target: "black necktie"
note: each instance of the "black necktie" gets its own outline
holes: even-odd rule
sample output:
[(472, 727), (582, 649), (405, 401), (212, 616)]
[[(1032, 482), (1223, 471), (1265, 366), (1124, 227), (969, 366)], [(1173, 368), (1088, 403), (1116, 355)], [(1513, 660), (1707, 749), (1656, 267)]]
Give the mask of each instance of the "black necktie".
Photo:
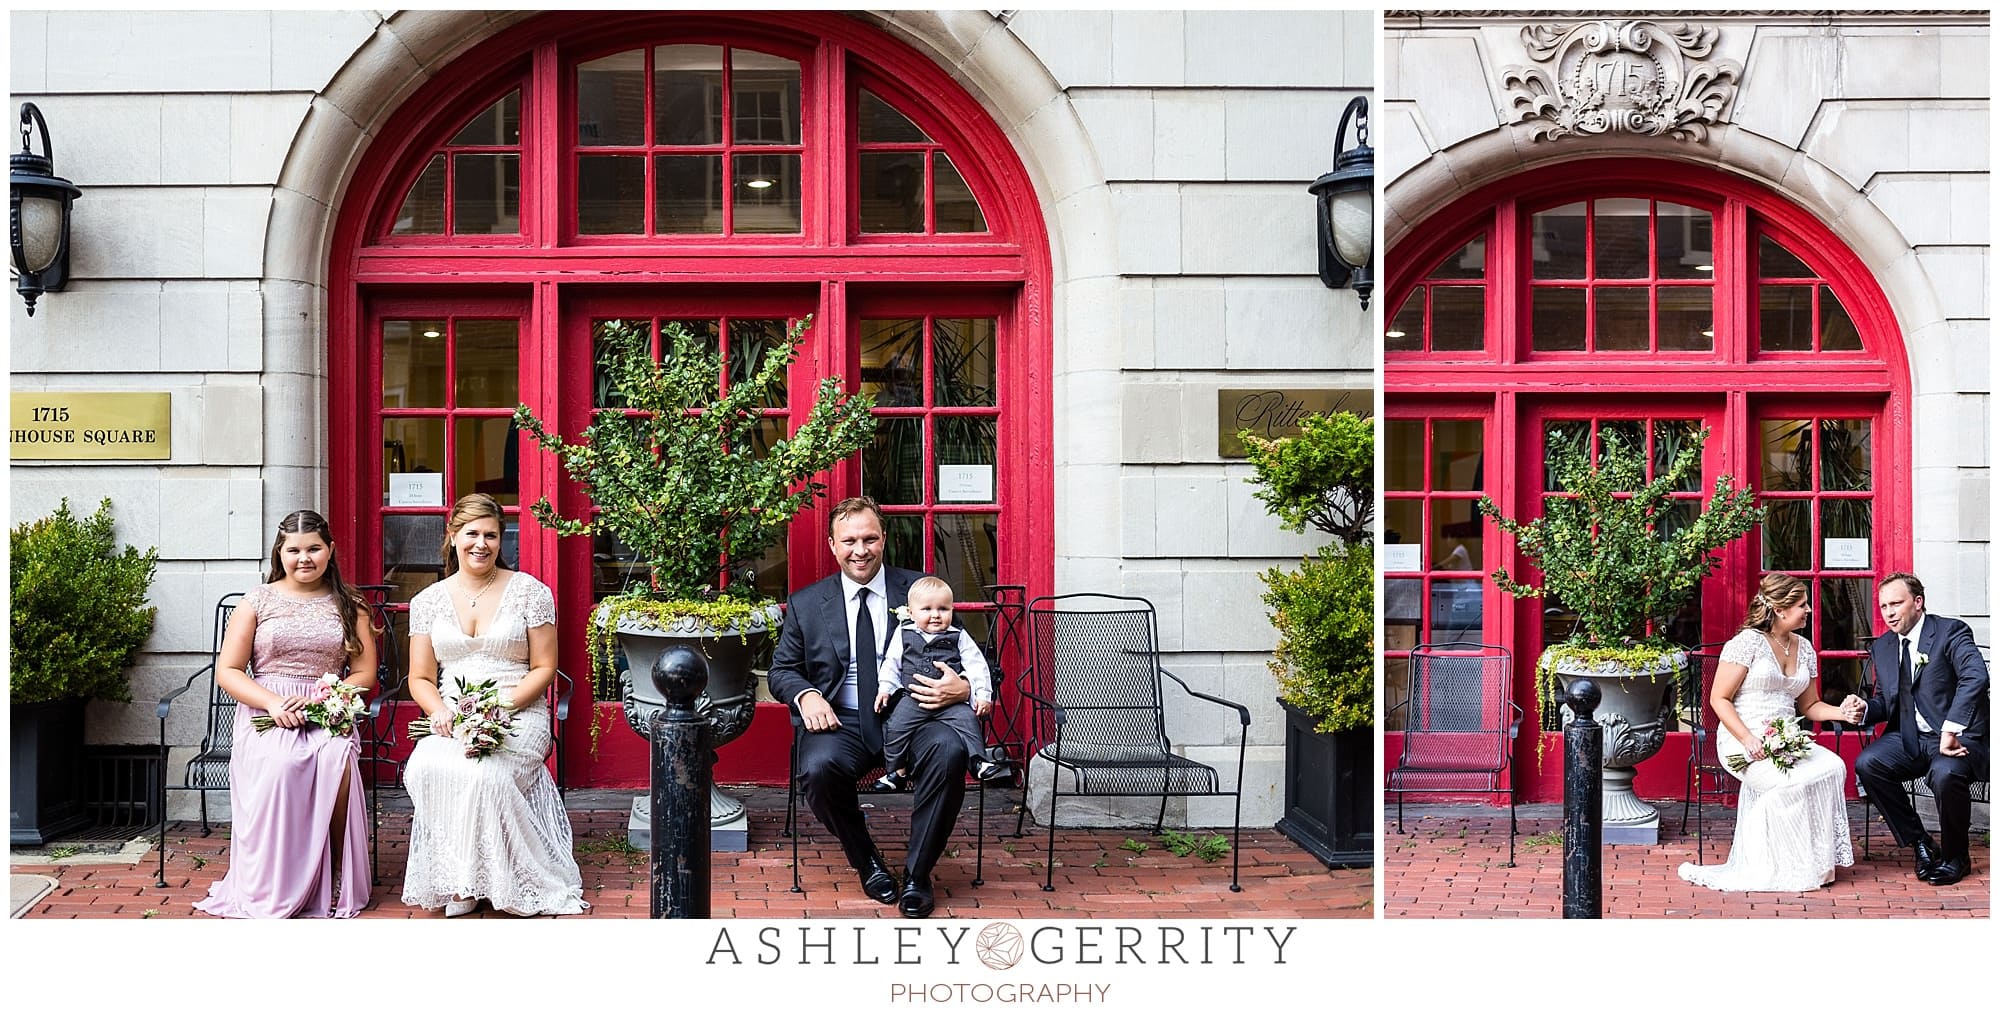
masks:
[(1898, 709), (1899, 707), (1898, 730), (1902, 736), (1905, 748), (1913, 755), (1921, 751), (1915, 718), (1914, 675), (1911, 657), (1911, 640), (1905, 636), (1901, 640), (1900, 656)]
[(857, 613), (854, 625), (853, 649), (856, 666), (857, 688), (862, 732), (864, 740), (873, 752), (880, 752), (882, 743), (879, 723), (873, 709), (878, 686), (877, 663), (877, 644), (871, 610), (868, 604), (870, 591), (866, 586), (857, 591)]

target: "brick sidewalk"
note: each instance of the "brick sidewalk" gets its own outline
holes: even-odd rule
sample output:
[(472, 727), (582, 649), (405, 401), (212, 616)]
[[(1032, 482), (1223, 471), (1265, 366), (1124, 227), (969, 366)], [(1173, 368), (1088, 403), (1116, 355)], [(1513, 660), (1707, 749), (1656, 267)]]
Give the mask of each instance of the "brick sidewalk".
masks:
[[(956, 840), (935, 874), (937, 917), (1023, 918), (1104, 917), (1306, 918), (1369, 917), (1372, 913), (1372, 871), (1330, 870), (1275, 830), (1244, 830), (1240, 894), (1228, 891), (1230, 861), (1211, 863), (1173, 856), (1146, 828), (1057, 830), (1055, 893), (1041, 892), (1046, 833), (1011, 839), (1018, 792), (989, 795), (984, 886), (973, 887), (975, 796), (969, 796)], [(750, 809), (752, 851), (715, 854), (712, 866), (712, 915), (717, 918), (898, 918), (897, 909), (868, 900), (828, 834), (802, 808), (802, 894), (791, 893), (790, 843), (783, 831), (785, 792), (774, 789), (733, 790)], [(26, 918), (207, 917), (191, 907), (227, 869), (227, 828), (203, 839), (196, 824), (169, 825), (166, 889), (154, 887), (157, 853), (150, 850), (138, 864), (14, 864), (12, 872), (56, 877), (56, 889), (29, 908)], [(645, 918), (649, 903), (648, 859), (624, 843), (630, 792), (571, 792), (569, 806), (590, 918)], [(363, 918), (441, 918), (441, 913), (408, 907), (399, 902), (409, 825), (407, 802), (390, 798), (382, 817), (377, 888)], [(899, 796), (867, 800), (872, 830), (898, 868), (908, 828), (909, 799)], [(1149, 845), (1138, 854), (1119, 847), (1129, 839)], [(482, 909), (480, 917), (509, 917)]]
[[(1809, 893), (1722, 893), (1691, 885), (1677, 877), (1678, 864), (1696, 860), (1696, 837), (1679, 833), (1681, 809), (1678, 803), (1662, 805), (1661, 842), (1655, 847), (1611, 846), (1605, 847), (1603, 911), (1606, 918), (1751, 918), (1755, 917), (1872, 918), (1990, 917), (1991, 865), (1988, 835), (1974, 831), (1972, 876), (1952, 887), (1933, 887), (1914, 878), (1912, 855), (1896, 847), (1879, 821), (1874, 827), (1870, 858), (1862, 857), (1860, 806), (1850, 802), (1848, 815), (1855, 834), (1855, 867), (1838, 870), (1835, 884)], [(1383, 839), (1384, 916), (1395, 918), (1560, 918), (1562, 894), (1561, 807), (1554, 805), (1521, 806), (1515, 869), (1505, 868), (1508, 822), (1505, 808), (1454, 806), (1409, 806), (1405, 813), (1405, 834), (1396, 833), (1394, 804), (1386, 810)], [(1733, 810), (1707, 812), (1710, 840), (1704, 847), (1708, 863), (1726, 861), (1733, 828)]]

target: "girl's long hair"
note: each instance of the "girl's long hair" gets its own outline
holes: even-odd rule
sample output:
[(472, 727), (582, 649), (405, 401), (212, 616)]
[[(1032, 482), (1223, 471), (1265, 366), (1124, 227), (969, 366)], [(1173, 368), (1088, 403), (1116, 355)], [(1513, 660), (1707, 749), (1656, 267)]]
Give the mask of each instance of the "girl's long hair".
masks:
[[(343, 628), (345, 654), (352, 658), (361, 651), (360, 627), (367, 604), (359, 590), (347, 583), (341, 573), (336, 550), (330, 553), (323, 579), (332, 587)], [(303, 509), (288, 514), (279, 523), (270, 556), (271, 564), (266, 583), (278, 582), (286, 576), (281, 553), (287, 534), (316, 534), (332, 549), (334, 543), (327, 520), (315, 511)], [(368, 620), (370, 632), (377, 631), (371, 616)]]

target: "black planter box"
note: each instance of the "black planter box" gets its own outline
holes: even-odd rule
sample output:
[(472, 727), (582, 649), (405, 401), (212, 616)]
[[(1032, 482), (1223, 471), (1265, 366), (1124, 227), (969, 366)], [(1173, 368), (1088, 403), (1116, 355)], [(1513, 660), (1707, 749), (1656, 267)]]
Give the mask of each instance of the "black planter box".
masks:
[(1281, 700), (1286, 716), (1285, 745), (1285, 813), (1275, 827), (1330, 867), (1346, 868), (1371, 866), (1375, 863), (1373, 731), (1364, 728), (1331, 734), (1316, 732), (1315, 723)]
[(84, 700), (10, 705), (10, 752), (11, 846), (40, 846), (80, 830), (91, 823), (83, 785)]

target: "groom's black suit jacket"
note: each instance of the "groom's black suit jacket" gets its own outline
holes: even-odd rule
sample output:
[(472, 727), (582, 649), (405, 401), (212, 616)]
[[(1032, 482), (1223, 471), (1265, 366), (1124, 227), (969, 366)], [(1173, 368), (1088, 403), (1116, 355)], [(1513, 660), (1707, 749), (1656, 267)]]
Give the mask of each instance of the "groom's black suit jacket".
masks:
[[(1933, 731), (1927, 736), (1933, 738), (1946, 720), (1967, 726), (1959, 736), (1977, 764), (1985, 765), (1988, 757), (1989, 706), (1987, 665), (1977, 648), (1970, 628), (1963, 621), (1928, 613), (1915, 650), (1927, 656), (1929, 661), (1916, 669), (1916, 680), (1911, 694), (1916, 710)], [(1890, 631), (1876, 638), (1869, 650), (1876, 674), (1876, 683), (1868, 699), (1867, 724), (1885, 722), (1893, 733), (1901, 723), (1900, 698), (1900, 636)], [(1902, 742), (1913, 757), (1923, 753), (1925, 742), (1907, 737)], [(1936, 742), (1928, 743), (1929, 752), (1936, 753)]]
[[(796, 710), (795, 697), (809, 689), (817, 690), (832, 705), (851, 657), (848, 622), (846, 618), (841, 576), (837, 573), (805, 587), (791, 597), (768, 677), (773, 696)], [(909, 586), (924, 575), (913, 570), (884, 566), (887, 609), (906, 605)], [(896, 625), (893, 615), (875, 629), (881, 638), (875, 654), (884, 656)], [(873, 697), (861, 697), (863, 717), (874, 718)]]

